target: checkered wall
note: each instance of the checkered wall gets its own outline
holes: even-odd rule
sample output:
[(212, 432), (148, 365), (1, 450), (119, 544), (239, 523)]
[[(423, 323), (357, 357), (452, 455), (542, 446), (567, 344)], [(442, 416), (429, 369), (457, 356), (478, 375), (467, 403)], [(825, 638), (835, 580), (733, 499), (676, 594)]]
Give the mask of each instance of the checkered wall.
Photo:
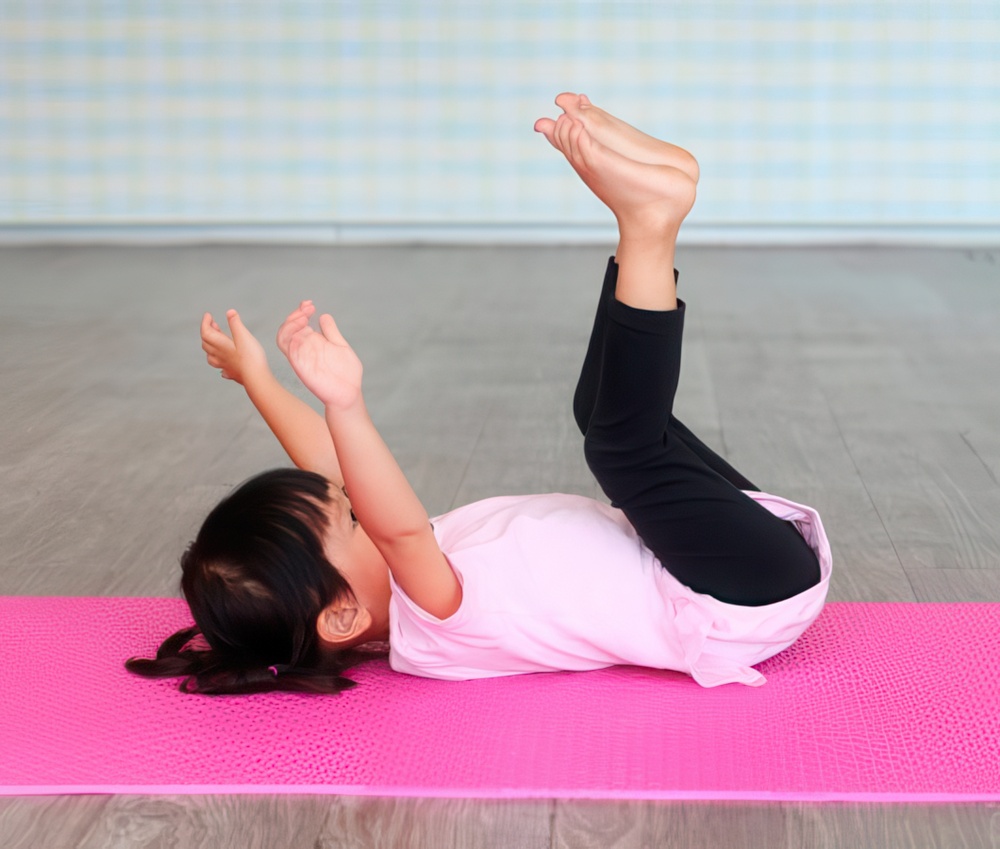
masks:
[(698, 156), (705, 174), (693, 220), (712, 225), (1000, 225), (1000, 4), (989, 2), (791, 2), (787, 0), (648, 2), (469, 0), (340, 2), (311, 0), (52, 2), (48, 0), (0, 0), (0, 224), (342, 223), (387, 224), (586, 224), (607, 221), (606, 211), (579, 191), (565, 163), (530, 128), (537, 116), (555, 113), (550, 98), (561, 89), (578, 89), (643, 128), (688, 147)]

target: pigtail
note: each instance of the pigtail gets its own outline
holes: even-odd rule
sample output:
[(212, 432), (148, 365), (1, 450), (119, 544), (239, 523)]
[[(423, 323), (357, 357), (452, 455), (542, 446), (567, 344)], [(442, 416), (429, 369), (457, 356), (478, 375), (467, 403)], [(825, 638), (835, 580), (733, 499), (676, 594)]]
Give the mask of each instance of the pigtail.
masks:
[(320, 694), (334, 694), (356, 686), (356, 682), (340, 674), (340, 668), (302, 668), (275, 666), (258, 666), (240, 669), (220, 665), (184, 679), (179, 686), (182, 692), (192, 694), (215, 695), (247, 694), (279, 691)]
[(195, 673), (203, 662), (202, 653), (192, 650), (191, 645), (194, 639), (201, 636), (198, 628), (194, 626), (177, 631), (163, 642), (157, 651), (155, 658), (131, 657), (125, 663), (125, 668), (132, 673), (145, 677), (154, 678), (187, 676)]
[(242, 695), (278, 691), (320, 694), (334, 694), (355, 687), (357, 683), (341, 673), (366, 661), (386, 655), (384, 644), (374, 644), (370, 647), (325, 654), (321, 662), (315, 667), (257, 663), (247, 665), (210, 648), (198, 628), (194, 626), (178, 631), (162, 642), (155, 658), (132, 657), (124, 664), (128, 671), (146, 678), (182, 677), (178, 687), (184, 693), (206, 695)]

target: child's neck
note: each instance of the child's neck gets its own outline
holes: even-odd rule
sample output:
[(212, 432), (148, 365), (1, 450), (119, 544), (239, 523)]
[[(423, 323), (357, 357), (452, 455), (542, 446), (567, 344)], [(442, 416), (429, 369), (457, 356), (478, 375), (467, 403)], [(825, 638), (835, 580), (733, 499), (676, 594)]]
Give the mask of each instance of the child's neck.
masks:
[(358, 602), (367, 609), (372, 618), (372, 623), (366, 632), (364, 641), (384, 641), (389, 639), (389, 602), (391, 595), (388, 566), (384, 558), (362, 528), (358, 526), (344, 555), (342, 564), (338, 564), (338, 569), (347, 580)]

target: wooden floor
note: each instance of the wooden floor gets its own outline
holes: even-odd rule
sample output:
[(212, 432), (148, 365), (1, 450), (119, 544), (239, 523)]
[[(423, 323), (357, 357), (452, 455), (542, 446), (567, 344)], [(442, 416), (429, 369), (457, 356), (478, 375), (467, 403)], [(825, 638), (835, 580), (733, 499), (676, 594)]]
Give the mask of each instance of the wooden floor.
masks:
[[(239, 306), (248, 325), (269, 341), (282, 315), (304, 296), (333, 312), (366, 364), (367, 395), (376, 420), (432, 514), (487, 495), (542, 491), (594, 493), (568, 407), (608, 249), (604, 248), (355, 248), (206, 246), (175, 248), (0, 248), (0, 594), (169, 595), (177, 593), (179, 554), (211, 504), (243, 478), (285, 459), (238, 389), (205, 366), (196, 333), (201, 311)], [(677, 408), (681, 417), (763, 488), (816, 506), (824, 517), (836, 559), (831, 599), (878, 601), (1000, 601), (1000, 251), (849, 248), (743, 249), (688, 248), (680, 250), (681, 294), (689, 303), (684, 372)], [(241, 796), (183, 797), (84, 796), (0, 800), (1, 847), (570, 847), (1000, 847), (1000, 806), (528, 802)]]

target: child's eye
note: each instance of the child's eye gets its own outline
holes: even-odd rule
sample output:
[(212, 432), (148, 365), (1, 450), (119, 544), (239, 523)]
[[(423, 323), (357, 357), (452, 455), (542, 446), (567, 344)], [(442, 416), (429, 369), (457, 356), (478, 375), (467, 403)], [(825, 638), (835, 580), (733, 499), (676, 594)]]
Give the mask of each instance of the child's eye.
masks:
[(352, 522), (352, 524), (357, 525), (358, 521), (353, 511), (353, 509), (350, 510), (350, 515)]

